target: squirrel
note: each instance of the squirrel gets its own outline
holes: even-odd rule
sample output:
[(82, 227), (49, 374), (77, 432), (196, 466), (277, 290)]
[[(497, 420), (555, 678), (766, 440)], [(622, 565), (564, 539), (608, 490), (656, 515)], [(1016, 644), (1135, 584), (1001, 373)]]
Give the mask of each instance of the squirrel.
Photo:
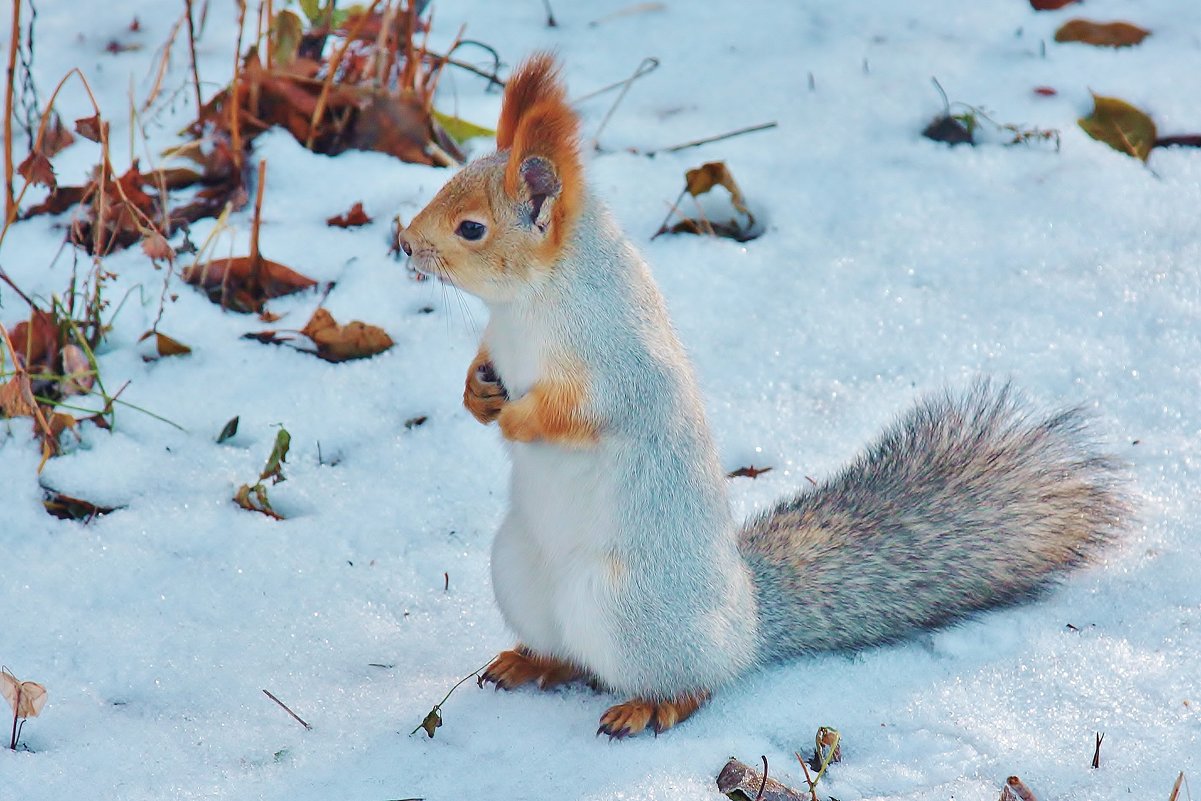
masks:
[(483, 299), (491, 315), (465, 383), (463, 403), (480, 423), (497, 423), (512, 457), (509, 505), (492, 546), (492, 579), (498, 607), (520, 644), (499, 654), (479, 678), (500, 688), (584, 681), (629, 698), (604, 712), (597, 733), (620, 739), (650, 729), (657, 734), (690, 717), (720, 687), (757, 667), (822, 651), (850, 651), (889, 642), (1033, 597), (1070, 567), (1082, 563), (1118, 532), (1126, 514), (1120, 465), (1090, 444), (1078, 408), (1038, 417), (1009, 386), (979, 379), (963, 396), (937, 395), (918, 403), (843, 471), (741, 526), (732, 519), (726, 486), (692, 369), (646, 262), (585, 182), (578, 142), (579, 119), (568, 103), (555, 56), (538, 52), (518, 66), (506, 88), (497, 129), (497, 151), (465, 165), (399, 235), (414, 268)]

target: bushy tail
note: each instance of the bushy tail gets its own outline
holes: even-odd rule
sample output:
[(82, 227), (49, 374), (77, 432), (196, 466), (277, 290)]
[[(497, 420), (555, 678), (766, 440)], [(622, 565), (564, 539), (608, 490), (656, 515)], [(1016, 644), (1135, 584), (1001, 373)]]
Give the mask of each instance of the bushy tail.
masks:
[(1076, 408), (1047, 417), (1033, 417), (1009, 387), (980, 382), (962, 399), (945, 395), (925, 400), (886, 431), (880, 439), (842, 473), (749, 523), (740, 536), (740, 549), (755, 579), (760, 613), (763, 662), (820, 650), (857, 648), (897, 640), (916, 630), (942, 626), (978, 611), (1029, 599), (1065, 569), (1082, 562), (1117, 530), (1126, 514), (1118, 464), (1093, 451), (1083, 435), (1084, 418)]

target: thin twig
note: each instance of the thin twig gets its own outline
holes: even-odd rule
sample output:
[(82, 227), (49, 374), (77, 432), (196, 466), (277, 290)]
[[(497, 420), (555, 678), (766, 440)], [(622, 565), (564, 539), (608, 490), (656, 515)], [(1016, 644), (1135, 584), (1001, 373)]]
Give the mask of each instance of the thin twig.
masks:
[(277, 697), (265, 688), (261, 691), (277, 704), (307, 730), (312, 730), (312, 726), (302, 719)]
[(778, 121), (770, 122), (747, 127), (714, 136), (696, 140), (665, 148), (644, 152), (643, 155), (653, 156), (658, 153), (666, 153), (675, 152), (735, 137), (746, 134), (774, 128), (778, 126)]
[(7, 221), (14, 217), (16, 203), (13, 184), (12, 124), (16, 61), (20, 36), (20, 14), (21, 0), (12, 0), (12, 23), (5, 92), (4, 117), (4, 167), (5, 189), (5, 217)]
[(635, 81), (640, 77), (658, 66), (658, 59), (651, 57), (645, 57), (631, 76), (624, 81), (624, 86), (600, 124), (593, 138), (594, 147), (598, 143), (599, 138), (609, 121)]
[(764, 767), (761, 783), (758, 792), (754, 801), (762, 801), (768, 778), (768, 762), (765, 755), (761, 755), (761, 759)]
[(577, 106), (593, 98), (612, 90), (626, 85), (630, 82), (654, 71), (660, 65), (658, 60), (653, 58), (645, 59), (633, 76), (625, 79), (620, 80), (595, 90), (579, 97), (571, 101), (571, 104)]
[(202, 114), (203, 105), (201, 94), (196, 53), (196, 36), (193, 12), (193, 0), (185, 0), (187, 12), (188, 35), (193, 85), (198, 115)]
[(543, 0), (543, 4), (546, 11), (547, 17), (546, 26), (552, 28), (559, 27), (554, 15), (549, 0)]

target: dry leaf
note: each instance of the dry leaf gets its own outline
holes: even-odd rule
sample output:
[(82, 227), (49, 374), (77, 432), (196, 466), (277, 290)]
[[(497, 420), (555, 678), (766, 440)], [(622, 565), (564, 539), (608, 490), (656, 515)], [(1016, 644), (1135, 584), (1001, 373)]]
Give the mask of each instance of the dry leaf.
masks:
[(156, 358), (187, 355), (193, 351), (190, 347), (158, 331), (150, 330), (139, 337), (139, 343), (154, 337), (154, 356), (149, 357), (143, 356), (144, 361), (152, 361)]
[(33, 395), (28, 374), (23, 371), (11, 377), (6, 383), (0, 385), (0, 417), (17, 417), (34, 416), (36, 402)]
[(173, 261), (175, 252), (166, 239), (161, 233), (155, 231), (142, 240), (142, 249), (145, 254), (153, 260), (158, 260)]
[(33, 372), (54, 372), (58, 362), (59, 346), (59, 330), (54, 316), (50, 313), (34, 308), (28, 322), (22, 322), (13, 327), (10, 333), (18, 364), (24, 368)]
[(1038, 86), (1033, 89), (1034, 94), (1044, 97), (1052, 97), (1058, 94), (1057, 90), (1052, 87), (1044, 86)]
[(315, 287), (317, 282), (281, 264), (261, 258), (256, 261), (250, 256), (216, 259), (202, 265), (195, 265), (184, 270), (182, 276), (185, 282), (203, 289), (211, 300), (230, 310), (246, 313), (260, 312), (267, 300)]
[(268, 498), (266, 487), (259, 483), (253, 485), (240, 485), (233, 498), (235, 503), (246, 510), (258, 512), (277, 520), (285, 519), (272, 508)]
[(94, 142), (100, 142), (108, 137), (108, 123), (101, 120), (97, 114), (90, 117), (77, 119), (75, 122), (75, 130), (82, 136)]
[(1056, 30), (1055, 37), (1056, 42), (1077, 42), (1097, 46), (1120, 47), (1137, 45), (1143, 41), (1151, 32), (1138, 26), (1125, 22), (1100, 23), (1082, 19), (1072, 19)]
[(0, 696), (4, 697), (12, 707), (16, 718), (23, 718), (36, 717), (45, 705), (47, 696), (47, 692), (44, 686), (32, 681), (20, 681), (11, 673), (6, 670), (0, 671)]
[(387, 350), (393, 346), (394, 342), (382, 328), (365, 324), (359, 321), (352, 321), (344, 326), (338, 325), (332, 315), (324, 308), (318, 308), (301, 332), (317, 345), (317, 355), (328, 361), (339, 362), (353, 359), (370, 357)]
[(47, 187), (53, 191), (57, 188), (57, 180), (52, 166), (48, 158), (42, 152), (34, 150), (17, 166), (17, 172), (30, 183)]
[(1056, 10), (1081, 0), (1029, 0), (1033, 9), (1039, 11), (1052, 10)]
[(57, 518), (62, 519), (80, 520), (86, 522), (114, 511), (115, 507), (106, 507), (52, 490), (45, 489), (43, 504), (48, 513)]
[(772, 467), (757, 468), (751, 464), (751, 466), (741, 467), (729, 473), (727, 477), (731, 478), (740, 477), (746, 477), (754, 479), (764, 473), (771, 471)]
[(356, 202), (349, 211), (343, 214), (331, 217), (326, 220), (327, 225), (344, 228), (360, 226), (371, 223), (372, 219), (366, 213), (361, 202)]
[(1119, 151), (1146, 161), (1156, 140), (1156, 128), (1150, 117), (1142, 111), (1120, 99), (1093, 94), (1095, 108), (1092, 114), (1079, 120), (1079, 124), (1088, 135), (1109, 145)]
[(67, 147), (74, 143), (75, 139), (74, 135), (64, 127), (60, 116), (56, 113), (52, 113), (48, 124), (42, 137), (40, 150), (50, 159)]
[(971, 132), (962, 120), (944, 113), (936, 118), (923, 130), (922, 135), (926, 138), (936, 141), (946, 143), (952, 146), (959, 144), (974, 144)]
[(685, 233), (715, 235), (743, 242), (756, 238), (760, 233), (756, 228), (755, 220), (746, 203), (745, 198), (728, 168), (724, 162), (710, 162), (685, 172), (686, 184), (681, 196), (686, 193), (694, 197), (709, 193), (716, 185), (726, 189), (735, 214), (728, 220), (712, 220), (703, 215), (698, 218), (686, 218), (668, 228), (665, 222), (656, 234), (669, 233)]

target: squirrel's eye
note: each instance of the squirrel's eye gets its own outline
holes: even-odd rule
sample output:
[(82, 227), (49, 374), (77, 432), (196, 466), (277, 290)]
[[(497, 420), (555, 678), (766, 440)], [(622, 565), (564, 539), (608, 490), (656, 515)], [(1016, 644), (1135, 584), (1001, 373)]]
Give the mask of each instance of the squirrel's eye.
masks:
[(463, 220), (456, 230), (457, 235), (468, 241), (476, 241), (482, 238), (486, 230), (485, 225), (471, 220)]

